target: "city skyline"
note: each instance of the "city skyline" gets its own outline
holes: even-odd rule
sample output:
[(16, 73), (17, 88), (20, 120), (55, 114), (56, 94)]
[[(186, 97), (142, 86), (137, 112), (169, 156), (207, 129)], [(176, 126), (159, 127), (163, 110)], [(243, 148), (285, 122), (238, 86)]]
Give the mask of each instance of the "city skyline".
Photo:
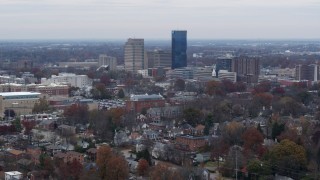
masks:
[(110, 0), (106, 1), (98, 0), (70, 0), (66, 1), (58, 0), (2, 0), (0, 3), (0, 21), (2, 22), (0, 34), (0, 39), (125, 39), (129, 37), (136, 37), (148, 39), (170, 39), (170, 33), (172, 29), (187, 30), (189, 39), (311, 39), (320, 39), (320, 25), (318, 21), (320, 14), (319, 10), (320, 4), (317, 0), (282, 0), (281, 2), (274, 0), (264, 0), (260, 1), (248, 0), (201, 0), (196, 3), (191, 0), (152, 0), (148, 1), (142, 0), (131, 1), (127, 0)]

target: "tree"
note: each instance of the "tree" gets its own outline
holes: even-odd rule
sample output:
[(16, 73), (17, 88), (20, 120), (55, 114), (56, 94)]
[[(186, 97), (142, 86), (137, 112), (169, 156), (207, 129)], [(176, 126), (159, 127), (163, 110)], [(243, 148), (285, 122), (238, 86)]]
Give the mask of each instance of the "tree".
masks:
[(67, 120), (72, 124), (80, 123), (83, 124), (87, 123), (89, 114), (88, 107), (87, 105), (79, 104), (72, 104), (72, 105), (68, 107), (64, 110), (64, 114)]
[(138, 152), (136, 156), (136, 160), (142, 159), (146, 160), (149, 164), (150, 165), (152, 165), (151, 155), (150, 154), (148, 150), (149, 149), (145, 149), (145, 150)]
[(24, 134), (29, 135), (30, 135), (31, 130), (35, 127), (36, 123), (36, 122), (32, 120), (33, 121), (27, 120), (23, 120), (22, 122), (22, 126), (23, 125), (25, 129), (24, 130)]
[(307, 164), (307, 159), (305, 150), (303, 146), (298, 145), (295, 143), (289, 140), (285, 139), (286, 140), (283, 140), (278, 144), (273, 147), (270, 151), (269, 159), (270, 163), (277, 171), (279, 173), (283, 175), (287, 175), (293, 177), (298, 178), (295, 172), (299, 171), (298, 172), (306, 170)]
[(20, 118), (16, 117), (18, 118), (14, 118), (16, 119), (11, 123), (14, 125), (17, 132), (21, 132), (22, 128)]
[(198, 109), (190, 108), (188, 108), (183, 111), (183, 116), (187, 123), (188, 123), (192, 126), (194, 127), (198, 124), (200, 123), (201, 119), (201, 115), (202, 115), (200, 110)]
[(107, 163), (106, 175), (105, 179), (110, 180), (126, 180), (129, 175), (129, 170), (127, 161), (122, 157), (120, 156), (112, 156)]
[(173, 169), (166, 165), (161, 163), (158, 163), (157, 165), (152, 168), (149, 174), (150, 179), (153, 180), (164, 180), (168, 179), (183, 180), (189, 178), (183, 178), (182, 174), (176, 169)]
[(110, 147), (106, 145), (103, 145), (97, 149), (97, 157), (96, 161), (97, 165), (99, 168), (99, 174), (102, 180), (103, 179), (107, 177), (106, 171), (107, 169), (107, 164), (111, 158), (112, 156), (112, 151)]
[(275, 139), (285, 130), (285, 125), (283, 124), (278, 124), (278, 122), (274, 122), (276, 123), (273, 123), (272, 130), (272, 138)]
[(185, 89), (185, 81), (182, 79), (177, 79), (174, 84), (174, 89), (177, 91), (184, 91)]
[(222, 96), (220, 95), (224, 95), (224, 93), (221, 87), (221, 86), (220, 82), (212, 80), (212, 81), (207, 82), (205, 89), (206, 94), (210, 95), (211, 96), (218, 95)]
[(40, 98), (38, 102), (35, 103), (32, 111), (34, 113), (41, 113), (45, 112), (49, 110), (49, 106), (48, 102), (45, 97), (41, 98)]
[(251, 151), (257, 154), (259, 149), (261, 148), (263, 141), (263, 136), (255, 127), (251, 127), (247, 129), (246, 129), (242, 135), (242, 139), (244, 143), (244, 145), (243, 146), (246, 151)]
[(230, 145), (234, 145), (239, 144), (241, 139), (240, 138), (244, 128), (242, 124), (235, 121), (233, 121), (226, 125), (225, 130), (222, 135), (228, 143)]
[(125, 95), (123, 89), (120, 89), (118, 92), (117, 96), (119, 97), (117, 98), (121, 98), (121, 99), (125, 97)]
[(148, 161), (147, 161), (144, 159), (140, 159), (138, 163), (138, 165), (137, 170), (139, 175), (142, 176), (146, 175), (146, 171), (147, 172), (149, 168), (149, 164)]

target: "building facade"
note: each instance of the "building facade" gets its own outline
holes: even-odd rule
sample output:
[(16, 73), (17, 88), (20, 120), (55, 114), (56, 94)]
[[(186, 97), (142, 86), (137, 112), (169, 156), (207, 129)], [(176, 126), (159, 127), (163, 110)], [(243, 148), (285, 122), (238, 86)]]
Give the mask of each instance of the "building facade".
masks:
[(187, 66), (187, 31), (172, 31), (172, 64), (171, 68), (173, 69), (185, 67)]
[(138, 69), (139, 70), (145, 69), (145, 61), (144, 54), (145, 56), (144, 47), (144, 39), (133, 39), (129, 38), (125, 44), (124, 49), (124, 58), (125, 70), (128, 71), (136, 73)]
[(311, 65), (297, 65), (295, 68), (295, 70), (296, 80), (300, 81), (304, 80), (317, 81), (319, 80), (319, 65), (313, 64), (309, 64)]
[(171, 52), (169, 51), (156, 50), (154, 51), (148, 51), (147, 54), (148, 68), (171, 67), (172, 63), (172, 59)]
[(146, 94), (142, 95), (132, 95), (130, 96), (130, 100), (126, 101), (126, 110), (129, 111), (141, 112), (144, 109), (148, 109), (154, 107), (164, 107), (165, 105), (165, 100), (163, 96), (155, 94), (150, 95)]
[(45, 95), (52, 96), (63, 96), (68, 97), (69, 95), (69, 86), (67, 85), (63, 85), (53, 84), (53, 83), (48, 85), (36, 84), (27, 84), (27, 85), (11, 83), (7, 83), (5, 84), (0, 84), (0, 92), (38, 92)]
[(74, 87), (83, 88), (88, 86), (92, 86), (92, 79), (88, 78), (88, 76), (86, 75), (78, 75), (71, 73), (59, 73), (59, 75), (58, 76), (54, 75), (52, 75), (50, 79), (42, 78), (41, 79), (41, 84), (48, 85), (53, 83), (56, 84), (65, 84)]
[(232, 59), (232, 72), (236, 72), (237, 74), (237, 81), (242, 81), (248, 83), (256, 83), (258, 82), (260, 70), (259, 59), (255, 57), (240, 56)]
[(221, 70), (225, 70), (229, 72), (233, 71), (232, 70), (232, 58), (230, 57), (231, 58), (227, 57), (221, 57), (223, 58), (219, 58), (217, 59), (216, 70), (216, 76), (218, 79), (219, 71)]
[(104, 54), (102, 54), (99, 56), (98, 65), (99, 67), (104, 66), (108, 66), (108, 70), (113, 70), (111, 71), (118, 69), (116, 68), (117, 66), (117, 59), (114, 57), (108, 56)]
[(38, 102), (41, 94), (40, 93), (32, 92), (6, 92), (4, 93), (0, 93), (0, 117), (4, 117), (4, 114), (5, 110), (9, 110), (10, 109), (14, 111), (16, 115), (23, 115), (32, 113), (32, 109), (33, 109), (35, 103)]

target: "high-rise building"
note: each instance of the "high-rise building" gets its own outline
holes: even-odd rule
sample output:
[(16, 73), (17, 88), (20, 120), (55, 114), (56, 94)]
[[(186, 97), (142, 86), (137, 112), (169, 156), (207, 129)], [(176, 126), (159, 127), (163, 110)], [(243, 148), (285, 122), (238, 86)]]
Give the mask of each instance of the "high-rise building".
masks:
[(241, 56), (232, 59), (232, 72), (236, 72), (237, 74), (237, 81), (243, 81), (249, 83), (257, 83), (258, 81), (260, 69), (259, 60), (258, 58), (254, 57)]
[(318, 81), (320, 77), (319, 65), (313, 64), (309, 64), (311, 65), (297, 65), (295, 69), (296, 69), (296, 80), (300, 80), (299, 81), (303, 80)]
[(144, 39), (133, 39), (129, 38), (127, 42), (125, 43), (124, 52), (124, 57), (125, 69), (126, 71), (130, 71), (136, 73), (138, 69), (139, 70), (145, 69), (144, 54)]
[(108, 56), (104, 54), (102, 54), (99, 56), (98, 65), (99, 67), (104, 66), (108, 66), (108, 69), (111, 70), (116, 70), (117, 63), (117, 59), (114, 57)]
[(172, 69), (186, 67), (187, 65), (187, 31), (172, 31)]
[(147, 54), (148, 68), (168, 67), (171, 67), (172, 61), (171, 53), (170, 51), (156, 50), (154, 51), (148, 51)]

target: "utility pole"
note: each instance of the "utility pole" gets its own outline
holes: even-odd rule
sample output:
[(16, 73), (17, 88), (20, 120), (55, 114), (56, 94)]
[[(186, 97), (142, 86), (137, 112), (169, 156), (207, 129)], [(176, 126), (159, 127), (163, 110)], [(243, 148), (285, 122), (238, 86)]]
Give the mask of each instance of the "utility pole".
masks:
[(235, 158), (236, 162), (236, 167), (235, 171), (236, 175), (236, 180), (238, 180), (237, 173), (238, 169), (238, 165), (237, 154), (237, 145), (236, 147), (235, 151), (236, 149), (235, 155), (236, 153), (236, 158), (235, 156), (236, 160)]

